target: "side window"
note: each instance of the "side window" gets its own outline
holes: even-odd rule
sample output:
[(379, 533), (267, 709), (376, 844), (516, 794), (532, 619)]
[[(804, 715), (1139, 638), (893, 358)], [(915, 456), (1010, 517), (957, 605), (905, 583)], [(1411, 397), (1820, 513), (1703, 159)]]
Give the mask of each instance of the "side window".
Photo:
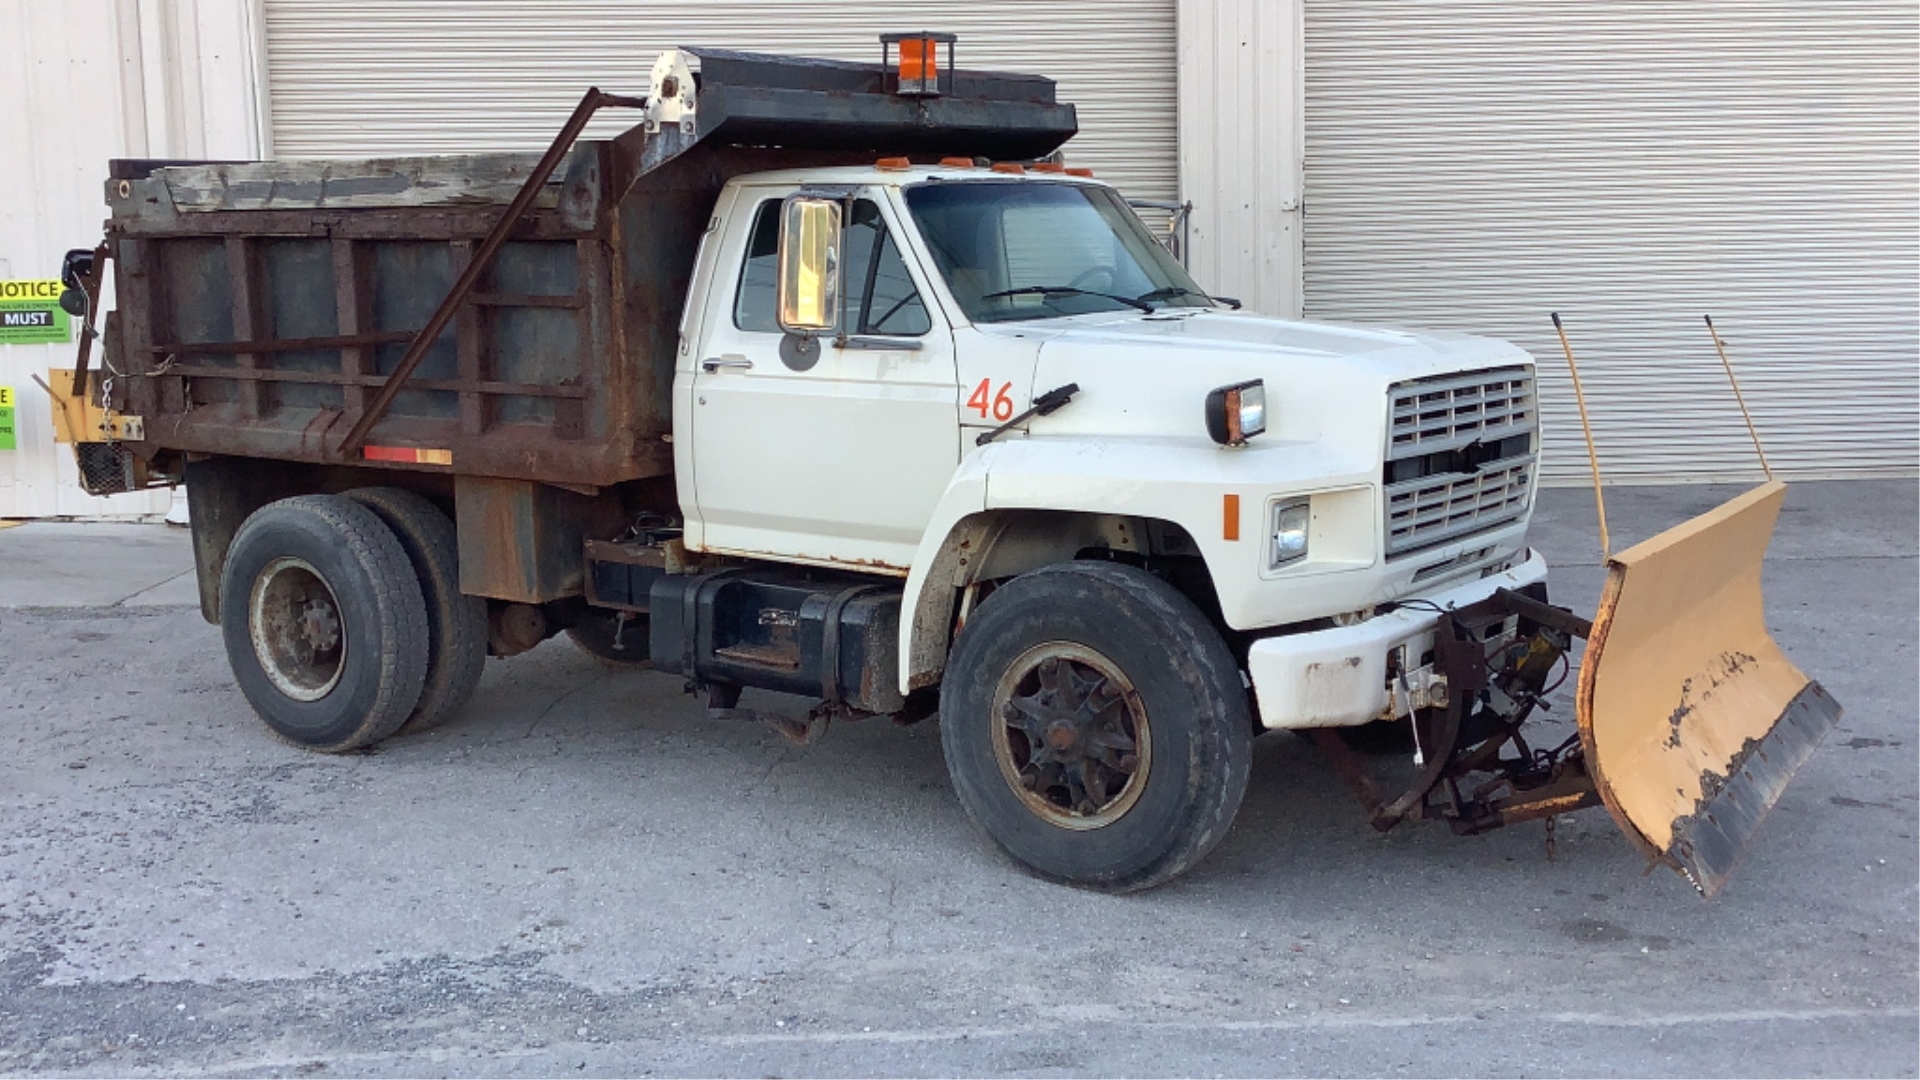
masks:
[[(871, 200), (858, 200), (842, 237), (843, 301), (841, 324), (846, 333), (897, 336), (918, 336), (931, 331), (932, 321), (876, 206)], [(779, 215), (782, 199), (763, 200), (756, 212), (736, 292), (734, 323), (739, 330), (780, 334), (776, 308)]]
[(777, 264), (779, 211), (783, 200), (776, 198), (763, 201), (757, 210), (739, 280), (734, 308), (734, 324), (740, 331), (780, 333), (776, 307)]
[(919, 336), (932, 330), (931, 317), (914, 287), (902, 257), (874, 203), (868, 200), (857, 201), (842, 244), (844, 273), (842, 325), (848, 333), (895, 336)]

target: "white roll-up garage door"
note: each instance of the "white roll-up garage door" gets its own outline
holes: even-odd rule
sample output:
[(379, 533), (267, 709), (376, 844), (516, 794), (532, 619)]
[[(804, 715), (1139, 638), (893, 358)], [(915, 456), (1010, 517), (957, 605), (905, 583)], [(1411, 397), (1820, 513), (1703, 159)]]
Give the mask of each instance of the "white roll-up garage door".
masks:
[[(666, 47), (701, 45), (878, 62), (880, 32), (927, 29), (956, 32), (959, 67), (1033, 72), (1057, 79), (1061, 99), (1077, 105), (1081, 132), (1065, 149), (1070, 163), (1091, 167), (1135, 198), (1172, 199), (1176, 193), (1175, 0), (917, 0), (910, 4), (852, 0), (816, 5), (773, 0), (714, 0), (644, 3), (619, 0), (266, 0), (265, 13), (274, 156), (281, 158), (363, 156), (544, 148), (587, 86), (642, 94), (652, 61)], [(624, 125), (615, 117), (589, 131), (608, 135)]]
[(1720, 327), (1774, 468), (1799, 476), (1858, 476), (1915, 470), (1920, 338), (1920, 112), (1916, 100), (1918, 6), (1910, 0), (1681, 0), (1603, 3), (1559, 0), (1306, 0), (1305, 312), (1312, 318), (1464, 329), (1513, 339), (1541, 359), (1549, 480), (1585, 476), (1585, 452), (1550, 312), (1560, 311), (1574, 343), (1608, 481), (1734, 479), (1755, 475), (1754, 454), (1701, 315)]

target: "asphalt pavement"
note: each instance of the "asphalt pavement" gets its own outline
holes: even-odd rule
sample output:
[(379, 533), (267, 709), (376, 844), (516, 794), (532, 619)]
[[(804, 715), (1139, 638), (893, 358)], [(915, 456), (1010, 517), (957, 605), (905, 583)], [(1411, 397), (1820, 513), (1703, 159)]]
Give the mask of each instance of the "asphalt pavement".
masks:
[[(1775, 636), (1848, 710), (1764, 824), (1726, 892), (1705, 902), (1675, 873), (1648, 867), (1600, 808), (1559, 818), (1551, 857), (1539, 823), (1463, 839), (1433, 825), (1376, 834), (1304, 739), (1275, 734), (1256, 741), (1252, 789), (1225, 844), (1182, 880), (1143, 895), (1101, 896), (1033, 880), (971, 831), (947, 783), (935, 725), (839, 724), (817, 745), (797, 748), (765, 728), (710, 722), (673, 676), (606, 669), (562, 639), (489, 667), (469, 713), (446, 728), (337, 758), (304, 753), (271, 739), (232, 684), (217, 630), (199, 618), (185, 530), (166, 526), (33, 524), (0, 530), (0, 1073), (43, 1075), (762, 1075), (1912, 1076), (1920, 1072), (1920, 755), (1916, 485), (1902, 480), (1795, 485), (1765, 571)], [(1554, 565), (1555, 599), (1590, 612), (1601, 584), (1591, 491), (1546, 491), (1533, 538)], [(1607, 507), (1617, 547), (1708, 508), (1737, 488), (1611, 488)], [(747, 705), (799, 709), (804, 702), (749, 694)]]

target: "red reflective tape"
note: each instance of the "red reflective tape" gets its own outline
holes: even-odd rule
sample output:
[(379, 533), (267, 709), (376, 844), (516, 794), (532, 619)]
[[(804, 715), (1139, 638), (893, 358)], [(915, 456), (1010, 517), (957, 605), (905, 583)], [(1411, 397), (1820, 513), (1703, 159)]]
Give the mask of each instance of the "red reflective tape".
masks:
[(428, 464), (450, 466), (453, 460), (451, 450), (367, 445), (362, 449), (364, 460), (417, 464)]

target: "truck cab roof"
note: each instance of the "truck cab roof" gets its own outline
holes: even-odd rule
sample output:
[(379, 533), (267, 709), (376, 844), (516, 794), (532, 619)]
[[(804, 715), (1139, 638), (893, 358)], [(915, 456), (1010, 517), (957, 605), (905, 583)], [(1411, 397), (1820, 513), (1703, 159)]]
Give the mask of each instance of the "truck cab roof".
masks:
[(930, 181), (949, 182), (1020, 182), (1071, 183), (1107, 187), (1112, 186), (1096, 178), (1053, 172), (1040, 172), (1030, 168), (1020, 173), (996, 171), (986, 166), (914, 165), (903, 168), (866, 165), (782, 169), (737, 176), (732, 183), (746, 185), (812, 184), (834, 186), (882, 186), (903, 187)]

